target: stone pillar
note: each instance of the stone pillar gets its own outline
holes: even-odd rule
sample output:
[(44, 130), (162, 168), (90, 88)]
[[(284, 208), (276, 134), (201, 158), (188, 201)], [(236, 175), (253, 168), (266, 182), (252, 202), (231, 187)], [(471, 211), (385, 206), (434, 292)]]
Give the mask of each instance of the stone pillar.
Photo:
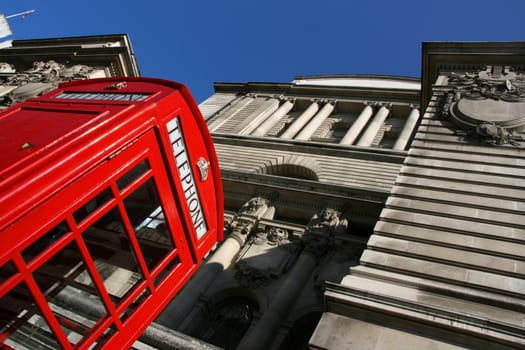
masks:
[(248, 116), (243, 120), (239, 122), (238, 126), (233, 131), (236, 132), (240, 135), (249, 135), (256, 129), (270, 116), (279, 108), (279, 98), (273, 97), (264, 101), (260, 101), (260, 104), (255, 111)]
[(352, 145), (361, 132), (364, 127), (367, 123), (372, 115), (374, 109), (369, 105), (367, 103), (356, 120), (341, 140), (339, 144), (346, 145)]
[(420, 114), (418, 108), (413, 108), (408, 117), (401, 132), (396, 141), (393, 147), (394, 150), (403, 150), (405, 149), (419, 118)]
[(274, 336), (292, 308), (300, 294), (306, 286), (309, 278), (313, 278), (313, 273), (321, 258), (327, 251), (333, 242), (334, 235), (342, 231), (346, 231), (347, 221), (339, 218), (340, 213), (330, 208), (326, 208), (318, 215), (314, 215), (307, 227), (303, 240), (305, 247), (292, 268), (289, 272), (285, 280), (274, 295), (270, 304), (259, 321), (248, 330), (239, 344), (236, 348), (238, 350), (259, 350), (268, 349), (271, 345)]
[(364, 134), (360, 138), (357, 144), (359, 146), (370, 146), (376, 135), (380, 129), (390, 112), (389, 108), (383, 105), (376, 113), (366, 129)]
[(280, 137), (286, 139), (290, 139), (294, 137), (304, 126), (315, 114), (319, 109), (319, 104), (316, 102), (312, 102), (308, 108), (292, 123)]
[(267, 119), (259, 126), (253, 131), (251, 135), (256, 136), (264, 136), (270, 131), (272, 127), (280, 121), (293, 107), (294, 103), (288, 100), (281, 105), (277, 111), (276, 111)]
[(261, 217), (266, 217), (266, 211), (273, 213), (274, 209), (269, 206), (269, 200), (260, 197), (256, 197), (249, 200), (239, 211), (231, 225), (232, 232), (212, 255), (197, 271), (175, 298), (167, 306), (155, 321), (156, 322), (170, 328), (175, 329), (182, 323), (192, 310), (200, 297), (212, 284), (215, 280), (222, 272), (230, 267), (235, 257), (246, 242), (248, 236)]
[(219, 116), (219, 118), (215, 120), (208, 125), (208, 130), (209, 128), (210, 132), (214, 132), (226, 122), (233, 117), (249, 104), (253, 102), (255, 99), (255, 97), (251, 95), (247, 95), (240, 100), (236, 102), (233, 106), (235, 108), (235, 112), (234, 112), (230, 114), (226, 114)]
[(335, 103), (331, 102), (327, 102), (323, 107), (312, 119), (295, 138), (297, 140), (309, 140), (315, 132), (332, 112), (335, 107)]
[(247, 332), (236, 349), (241, 350), (247, 350), (268, 349), (275, 334), (283, 320), (293, 305), (296, 299), (302, 290), (308, 279), (312, 277), (312, 274), (317, 264), (316, 257), (308, 253), (301, 253), (294, 266), (289, 272), (289, 276), (281, 286), (271, 304), (257, 324)]

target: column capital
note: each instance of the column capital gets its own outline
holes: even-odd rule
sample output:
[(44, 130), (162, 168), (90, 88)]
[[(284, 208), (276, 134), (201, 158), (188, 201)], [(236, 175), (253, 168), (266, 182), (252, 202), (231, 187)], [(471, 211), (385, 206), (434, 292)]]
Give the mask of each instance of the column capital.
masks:
[(277, 99), (282, 102), (289, 101), (293, 103), (295, 103), (296, 97), (287, 96), (282, 94), (279, 95), (275, 94), (276, 95), (272, 95), (272, 99), (273, 98)]
[(375, 106), (379, 108), (384, 107), (388, 109), (391, 109), (392, 107), (392, 103), (390, 102), (376, 102)]
[(317, 99), (312, 99), (312, 102), (320, 103), (329, 104), (335, 105), (337, 101), (336, 99), (323, 98), (319, 98)]

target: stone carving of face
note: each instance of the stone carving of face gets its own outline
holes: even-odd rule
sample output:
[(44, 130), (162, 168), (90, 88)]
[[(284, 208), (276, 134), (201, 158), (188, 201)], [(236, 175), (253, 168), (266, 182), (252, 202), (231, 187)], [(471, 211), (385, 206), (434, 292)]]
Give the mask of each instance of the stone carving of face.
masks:
[(270, 242), (277, 243), (281, 242), (287, 239), (288, 238), (288, 234), (287, 230), (280, 228), (271, 228), (269, 232), (267, 237)]

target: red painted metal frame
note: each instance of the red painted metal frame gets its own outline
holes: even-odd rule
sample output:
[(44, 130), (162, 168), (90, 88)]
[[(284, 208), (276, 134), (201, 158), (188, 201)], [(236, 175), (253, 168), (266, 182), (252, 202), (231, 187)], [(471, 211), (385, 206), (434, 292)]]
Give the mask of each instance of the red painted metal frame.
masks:
[[(89, 348), (111, 324), (118, 331), (104, 344), (108, 348), (127, 348), (134, 342), (196, 270), (204, 257), (223, 236), (223, 208), (222, 185), (216, 154), (205, 122), (189, 91), (181, 84), (158, 79), (138, 78), (110, 78), (68, 83), (41, 97), (27, 100), (0, 113), (0, 139), (12, 137), (14, 141), (0, 143), (0, 152), (6, 155), (0, 166), (0, 267), (11, 261), (19, 271), (0, 285), (0, 297), (23, 281), (26, 285), (61, 346), (67, 349), (71, 346), (32, 275), (35, 270), (71, 242), (76, 242), (108, 312), (76, 347)], [(150, 272), (140, 254), (140, 247), (131, 239), (144, 279), (120, 305), (114, 306), (94, 265), (82, 236), (82, 228), (93, 222), (109, 209), (100, 209), (84, 223), (77, 224), (70, 214), (108, 184), (119, 201), (119, 193), (114, 180), (146, 157), (151, 164), (151, 169), (134, 184), (134, 189), (149, 178), (154, 179), (176, 248)], [(208, 229), (207, 233), (199, 239), (196, 234), (173, 154), (170, 138), (166, 125), (176, 117), (184, 134), (187, 150)], [(61, 237), (31, 262), (25, 262), (20, 253), (64, 219), (69, 225), (71, 232)], [(65, 92), (140, 93), (150, 95), (142, 101), (66, 99), (56, 98)], [(151, 294), (123, 324), (119, 316), (144, 289)], [(206, 180), (198, 178), (199, 170), (195, 162), (202, 157), (210, 162), (210, 177)], [(179, 264), (156, 286), (152, 282), (176, 258)], [(129, 222), (124, 219), (128, 232), (133, 230)], [(37, 129), (29, 123), (36, 120)], [(14, 135), (2, 135), (7, 130)]]

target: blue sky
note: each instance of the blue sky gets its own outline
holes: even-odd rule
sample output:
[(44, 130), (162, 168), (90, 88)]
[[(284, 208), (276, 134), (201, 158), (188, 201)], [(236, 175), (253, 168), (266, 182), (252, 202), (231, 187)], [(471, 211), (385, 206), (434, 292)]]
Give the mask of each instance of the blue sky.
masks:
[(238, 82), (257, 81), (290, 82), (295, 76), (321, 74), (384, 74), (420, 77), (421, 41), (525, 41), (525, 0), (442, 0), (436, 1), (414, 0), (371, 0), (365, 1), (337, 0), (268, 0), (259, 2), (246, 0), (171, 0), (128, 1), (120, 0), (67, 1), (63, 0), (2, 0), (0, 12), (8, 15), (35, 8), (35, 13), (25, 19), (13, 18), (9, 21), (14, 34), (3, 39), (31, 39), (86, 35), (127, 33), (130, 37), (143, 76), (159, 77), (182, 82), (188, 86), (199, 103), (213, 93), (213, 82)]

